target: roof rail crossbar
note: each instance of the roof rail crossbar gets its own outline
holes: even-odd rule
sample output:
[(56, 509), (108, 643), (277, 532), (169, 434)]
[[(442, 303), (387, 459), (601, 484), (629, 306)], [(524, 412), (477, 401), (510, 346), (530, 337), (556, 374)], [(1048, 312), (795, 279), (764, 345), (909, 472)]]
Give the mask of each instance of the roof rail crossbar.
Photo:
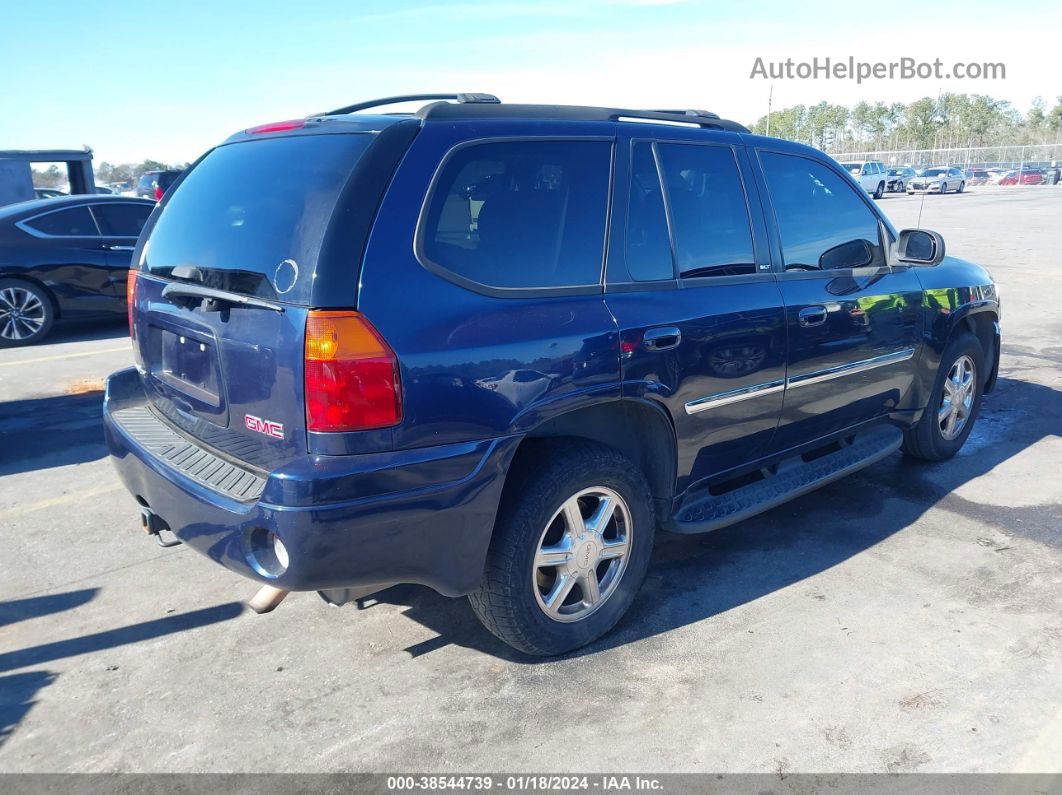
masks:
[(494, 95), (483, 93), (453, 93), (449, 94), (429, 94), (403, 95), (388, 97), (365, 101), (342, 107), (320, 115), (343, 115), (371, 108), (412, 101), (447, 100), (455, 100), (459, 103), (466, 104), (497, 104), (501, 101)]

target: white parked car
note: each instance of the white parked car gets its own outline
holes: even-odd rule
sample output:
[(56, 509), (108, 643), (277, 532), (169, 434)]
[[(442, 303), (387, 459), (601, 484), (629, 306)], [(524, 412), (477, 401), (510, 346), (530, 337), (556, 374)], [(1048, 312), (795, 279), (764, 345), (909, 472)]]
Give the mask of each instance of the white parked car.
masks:
[(876, 199), (880, 199), (884, 193), (888, 179), (887, 170), (883, 162), (877, 161), (862, 161), (858, 162), (844, 162), (840, 165), (849, 172), (864, 189)]
[(940, 166), (916, 169), (916, 176), (907, 183), (907, 191), (909, 195), (918, 192), (929, 193), (934, 192), (943, 194), (951, 190), (961, 194), (965, 189), (966, 183), (965, 173), (960, 168)]

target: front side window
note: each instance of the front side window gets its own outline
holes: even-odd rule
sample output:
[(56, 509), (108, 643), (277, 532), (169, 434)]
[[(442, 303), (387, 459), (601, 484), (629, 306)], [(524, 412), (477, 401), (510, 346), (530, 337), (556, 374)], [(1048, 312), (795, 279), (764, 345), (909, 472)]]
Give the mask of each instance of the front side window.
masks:
[(88, 209), (84, 206), (79, 206), (35, 217), (24, 222), (28, 226), (43, 234), (57, 236), (75, 236), (82, 237), (89, 236), (96, 237), (100, 234)]
[(102, 233), (107, 236), (135, 238), (139, 236), (151, 212), (152, 207), (129, 203), (106, 203), (93, 206), (93, 211), (98, 221)]
[(826, 270), (884, 264), (885, 260), (877, 218), (847, 182), (825, 165), (806, 157), (762, 151), (761, 157), (781, 240), (785, 270)]
[(601, 272), (611, 166), (611, 143), (603, 141), (512, 140), (467, 146), (456, 151), (445, 163), (437, 179), (419, 236), (422, 260), (472, 282), (496, 288), (550, 288), (599, 284)]
[(749, 215), (744, 190), (733, 151), (729, 147), (682, 144), (657, 144), (661, 170), (667, 194), (674, 245), (674, 255), (679, 275), (684, 278), (710, 276), (750, 274), (756, 272)]

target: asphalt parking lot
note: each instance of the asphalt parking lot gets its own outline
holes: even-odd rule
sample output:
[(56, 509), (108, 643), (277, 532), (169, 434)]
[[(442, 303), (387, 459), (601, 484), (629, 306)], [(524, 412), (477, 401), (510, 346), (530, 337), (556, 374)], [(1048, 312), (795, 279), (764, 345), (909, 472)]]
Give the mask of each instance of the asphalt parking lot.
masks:
[(294, 594), (274, 613), (258, 617), (241, 606), (255, 586), (181, 547), (161, 550), (140, 531), (135, 504), (120, 486), (101, 445), (100, 390), (105, 375), (131, 361), (123, 325), (62, 331), (44, 346), (0, 352), (0, 771), (266, 771), (845, 772), (1062, 771), (1062, 188), (976, 189), (943, 197), (888, 196), (880, 203), (899, 229), (920, 223), (945, 235), (949, 253), (986, 264), (1002, 287), (1004, 342), (1000, 378), (965, 449), (951, 462), (924, 466), (893, 456), (864, 471), (740, 525), (707, 536), (661, 538), (640, 599), (614, 633), (568, 658), (542, 662), (519, 657), (481, 629), (467, 604), (417, 587), (392, 588), (366, 607), (327, 608), (314, 594)]

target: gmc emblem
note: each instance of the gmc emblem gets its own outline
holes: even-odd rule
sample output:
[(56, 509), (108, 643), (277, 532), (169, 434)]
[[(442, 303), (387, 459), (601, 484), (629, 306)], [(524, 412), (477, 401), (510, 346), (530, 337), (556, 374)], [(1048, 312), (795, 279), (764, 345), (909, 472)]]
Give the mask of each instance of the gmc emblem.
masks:
[(283, 424), (268, 420), (264, 420), (258, 417), (247, 414), (245, 417), (245, 426), (250, 430), (270, 436), (279, 439), (284, 439), (284, 433)]

